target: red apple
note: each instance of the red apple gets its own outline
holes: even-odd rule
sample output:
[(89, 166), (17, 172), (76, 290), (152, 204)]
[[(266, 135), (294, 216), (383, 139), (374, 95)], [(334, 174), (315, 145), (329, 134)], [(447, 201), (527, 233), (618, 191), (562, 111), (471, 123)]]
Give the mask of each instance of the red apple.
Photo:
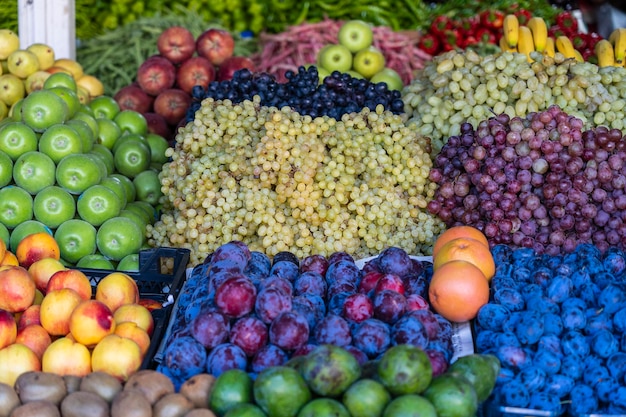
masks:
[(214, 65), (207, 59), (198, 55), (197, 57), (193, 57), (181, 64), (177, 72), (177, 83), (178, 87), (190, 95), (194, 86), (199, 85), (206, 89), (210, 82), (214, 81), (216, 77), (216, 71)]
[(141, 113), (149, 112), (152, 108), (154, 97), (151, 96), (139, 87), (139, 84), (134, 83), (120, 89), (115, 95), (114, 97), (122, 110), (132, 110)]
[(226, 30), (214, 28), (210, 28), (201, 34), (196, 41), (196, 50), (199, 56), (205, 57), (214, 65), (219, 66), (228, 58), (232, 56), (234, 52), (235, 41), (231, 33)]
[(191, 104), (191, 96), (187, 93), (180, 89), (173, 88), (162, 91), (156, 98), (154, 104), (154, 111), (164, 117), (167, 123), (171, 125), (176, 125), (184, 118), (188, 108)]
[(179, 26), (173, 26), (164, 30), (159, 36), (157, 40), (157, 48), (160, 54), (168, 59), (173, 63), (177, 64), (185, 61), (193, 56), (196, 46), (193, 34), (186, 28)]
[(166, 58), (161, 56), (152, 56), (141, 64), (137, 72), (137, 81), (142, 90), (153, 96), (156, 96), (161, 92), (173, 86), (176, 80), (176, 66)]
[(164, 137), (168, 140), (172, 135), (172, 130), (165, 120), (163, 116), (154, 112), (147, 112), (143, 114), (148, 124), (148, 131)]
[(236, 71), (241, 69), (246, 68), (253, 72), (257, 69), (254, 63), (250, 58), (242, 56), (232, 56), (224, 61), (219, 67), (217, 75), (217, 80), (220, 81), (230, 80), (233, 76)]

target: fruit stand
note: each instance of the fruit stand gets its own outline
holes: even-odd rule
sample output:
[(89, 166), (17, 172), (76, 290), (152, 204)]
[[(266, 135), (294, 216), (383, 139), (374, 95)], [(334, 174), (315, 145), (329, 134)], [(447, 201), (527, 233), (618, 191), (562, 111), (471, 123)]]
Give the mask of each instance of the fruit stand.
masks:
[(626, 416), (626, 28), (614, 27), (602, 37), (587, 5), (539, 0), (480, 2), (231, 0), (217, 3), (203, 0), (145, 2), (80, 0), (36, 3), (0, 0), (0, 235), (0, 416), (361, 417)]

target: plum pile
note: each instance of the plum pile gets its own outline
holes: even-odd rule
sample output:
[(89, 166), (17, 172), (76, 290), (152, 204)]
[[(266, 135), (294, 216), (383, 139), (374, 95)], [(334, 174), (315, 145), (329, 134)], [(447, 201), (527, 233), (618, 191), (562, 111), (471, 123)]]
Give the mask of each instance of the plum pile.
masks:
[(334, 252), (328, 256), (312, 255), (300, 260), (290, 252), (280, 252), (271, 259), (261, 252), (251, 250), (240, 241), (233, 241), (219, 247), (201, 264), (194, 267), (178, 298), (170, 333), (159, 369), (177, 383), (201, 372), (207, 372), (217, 376), (229, 369), (242, 369), (254, 376), (269, 366), (283, 365), (291, 358), (309, 353), (316, 345), (329, 344), (343, 347), (351, 352), (361, 364), (379, 357), (391, 346), (406, 344), (417, 346), (426, 351), (436, 375), (445, 372), (453, 354), (451, 323), (431, 310), (425, 297), (432, 272), (432, 263), (411, 258), (403, 249), (389, 247), (359, 268), (353, 257), (345, 252)]
[(512, 117), (502, 114), (481, 121), (475, 130), (469, 123), (463, 123), (459, 135), (451, 137), (434, 160), (430, 173), (430, 179), (439, 185), (434, 198), (428, 203), (428, 210), (439, 217), (449, 226), (461, 224), (472, 225), (483, 231), (491, 243), (531, 248), (540, 253), (558, 254), (572, 252), (578, 243), (594, 243), (603, 253), (611, 246), (626, 248), (626, 225), (623, 220), (626, 213), (626, 142), (620, 129), (599, 126), (588, 130), (584, 129), (582, 120), (570, 115), (555, 105), (544, 111), (531, 113), (524, 117)]
[(603, 253), (593, 244), (580, 244), (571, 253), (555, 255), (539, 254), (528, 248), (515, 249), (504, 245), (495, 245), (492, 250), (498, 266), (492, 281), (492, 300), (480, 309), (476, 319), (476, 351), (497, 355), (502, 367), (493, 396), (495, 404), (557, 412), (569, 411), (571, 415), (596, 413), (605, 414), (626, 414), (626, 254), (620, 249), (613, 247)]
[(193, 101), (187, 112), (187, 122), (194, 120), (196, 112), (200, 109), (202, 100), (209, 97), (219, 101), (227, 99), (235, 103), (250, 100), (256, 95), (260, 96), (262, 106), (281, 108), (288, 105), (301, 114), (316, 117), (326, 115), (338, 120), (346, 113), (358, 112), (366, 107), (374, 111), (379, 104), (396, 115), (405, 111), (400, 91), (388, 89), (386, 82), (374, 83), (367, 80), (353, 77), (349, 74), (335, 71), (320, 83), (317, 67), (311, 66), (307, 68), (300, 66), (297, 72), (289, 71), (285, 74), (287, 81), (283, 83), (278, 82), (275, 77), (267, 73), (254, 73), (246, 69), (236, 71), (231, 80), (211, 82), (207, 88), (197, 87), (192, 91)]

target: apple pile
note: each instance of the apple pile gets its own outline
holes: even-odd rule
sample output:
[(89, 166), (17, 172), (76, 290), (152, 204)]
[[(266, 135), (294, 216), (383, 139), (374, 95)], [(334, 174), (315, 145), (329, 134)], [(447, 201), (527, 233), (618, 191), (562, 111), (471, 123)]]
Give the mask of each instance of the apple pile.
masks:
[(317, 54), (317, 67), (321, 80), (334, 71), (348, 73), (357, 78), (364, 78), (374, 83), (385, 82), (390, 90), (401, 90), (404, 84), (400, 75), (394, 69), (387, 67), (385, 57), (381, 50), (373, 45), (373, 31), (371, 25), (361, 20), (351, 20), (342, 24), (338, 33), (338, 43), (325, 45)]
[(209, 28), (195, 39), (191, 31), (181, 26), (173, 26), (164, 30), (157, 39), (157, 47), (159, 54), (149, 57), (138, 68), (135, 82), (120, 89), (114, 96), (122, 109), (129, 109), (142, 113), (148, 122), (150, 131), (170, 139), (178, 126), (184, 122), (186, 113), (192, 101), (192, 91), (195, 86), (207, 87), (210, 82), (217, 81), (230, 80), (236, 70), (246, 68), (255, 71), (255, 65), (249, 57), (234, 55), (235, 41), (230, 31), (217, 28)]
[(43, 231), (53, 236), (60, 245), (60, 257), (66, 265), (110, 269), (136, 263), (139, 251), (146, 242), (145, 234), (147, 226), (157, 219), (156, 207), (162, 194), (158, 174), (166, 158), (167, 141), (164, 137), (148, 132), (146, 120), (141, 114), (131, 110), (122, 111), (112, 96), (103, 95), (95, 98), (86, 105), (79, 102), (76, 81), (68, 74), (59, 72), (50, 75), (45, 81), (42, 88), (33, 92), (20, 101), (12, 115), (0, 122), (0, 238), (13, 252), (21, 239), (30, 233)]
[(15, 104), (32, 92), (42, 88), (44, 82), (52, 73), (61, 72), (69, 74), (76, 80), (77, 93), (81, 103), (87, 103), (92, 99), (103, 94), (104, 90), (103, 84), (95, 77), (84, 73), (82, 65), (73, 59), (65, 58), (56, 58), (53, 48), (43, 43), (33, 43), (24, 49), (20, 49), (19, 36), (9, 29), (0, 29), (0, 121), (12, 114)]
[(19, 376), (30, 371), (43, 371), (63, 375), (83, 376), (96, 371), (106, 372), (123, 382), (140, 368), (150, 344), (155, 321), (150, 310), (161, 306), (142, 302), (137, 284), (131, 276), (122, 272), (111, 272), (93, 286), (89, 277), (81, 270), (67, 267), (60, 261), (59, 246), (49, 234), (42, 232), (29, 235), (20, 241), (13, 256), (6, 257), (7, 248), (0, 239), (0, 257), (7, 260), (0, 270), (0, 382), (13, 386)]

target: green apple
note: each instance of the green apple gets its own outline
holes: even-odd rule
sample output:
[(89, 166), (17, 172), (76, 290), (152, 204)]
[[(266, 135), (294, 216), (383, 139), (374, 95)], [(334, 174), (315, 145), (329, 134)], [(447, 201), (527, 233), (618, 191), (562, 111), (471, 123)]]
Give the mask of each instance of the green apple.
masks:
[(61, 258), (70, 263), (74, 264), (86, 256), (95, 254), (97, 249), (96, 244), (96, 236), (97, 232), (95, 227), (85, 220), (79, 219), (70, 219), (57, 227), (54, 233), (54, 237), (59, 246)]
[(120, 271), (129, 271), (134, 272), (139, 271), (139, 254), (137, 253), (127, 255), (120, 260), (118, 264), (116, 269)]
[(47, 89), (57, 87), (64, 87), (69, 89), (76, 93), (77, 89), (77, 85), (72, 75), (65, 72), (57, 72), (52, 74), (46, 79), (42, 88)]
[(369, 79), (374, 75), (379, 72), (385, 67), (386, 61), (384, 56), (381, 50), (373, 46), (371, 46), (357, 52), (354, 56), (353, 60), (352, 69), (362, 75), (364, 78)]
[(146, 137), (142, 135), (134, 133), (124, 133), (115, 143), (112, 148), (111, 151), (115, 154), (117, 150), (122, 144), (133, 141), (141, 142), (142, 143), (149, 147), (149, 144)]
[(128, 203), (125, 209), (135, 211), (140, 214), (141, 212), (138, 210), (142, 210), (147, 219), (150, 224), (153, 224), (157, 217), (157, 213), (155, 207), (149, 203), (145, 201), (135, 200), (135, 201)]
[(11, 231), (10, 238), (10, 247), (13, 252), (15, 252), (19, 243), (27, 236), (32, 234), (44, 232), (50, 235), (54, 235), (51, 229), (41, 222), (31, 219), (23, 222), (18, 225)]
[(14, 121), (18, 121), (22, 122), (23, 118), (21, 113), (21, 109), (24, 99), (22, 98), (17, 101), (10, 107), (8, 117), (9, 118)]
[(100, 154), (90, 152), (90, 153), (83, 154), (88, 157), (94, 162), (95, 166), (98, 170), (100, 173), (100, 180), (101, 180), (109, 175), (109, 172), (105, 162), (103, 158)]
[(68, 124), (57, 124), (47, 129), (40, 135), (38, 147), (39, 151), (47, 155), (57, 164), (64, 156), (83, 152), (83, 141), (78, 131)]
[(109, 149), (112, 149), (117, 140), (121, 137), (122, 131), (118, 125), (112, 120), (102, 117), (96, 118), (96, 120), (98, 127), (98, 133), (96, 137), (95, 143), (103, 145)]
[(0, 189), (0, 223), (4, 224), (9, 229), (14, 229), (17, 225), (33, 218), (33, 198), (28, 192), (17, 186), (10, 185)]
[(21, 108), (21, 115), (24, 122), (36, 132), (42, 132), (53, 125), (64, 122), (68, 119), (69, 113), (69, 108), (66, 102), (54, 92), (44, 89), (33, 92), (24, 98)]
[(114, 159), (116, 171), (132, 179), (141, 172), (146, 171), (149, 167), (151, 162), (150, 157), (150, 149), (148, 145), (139, 141), (129, 141), (123, 143), (119, 146), (114, 154)]
[(352, 52), (342, 45), (338, 44), (331, 44), (323, 47), (318, 54), (317, 64), (331, 73), (334, 71), (346, 72), (352, 68), (352, 63), (353, 57)]
[(34, 218), (52, 229), (55, 229), (68, 220), (73, 219), (76, 213), (76, 203), (74, 197), (67, 191), (56, 185), (51, 185), (41, 190), (34, 196), (33, 209)]
[(123, 217), (115, 217), (106, 221), (98, 228), (96, 239), (98, 251), (111, 260), (118, 261), (127, 255), (133, 253), (138, 253), (141, 247), (145, 233), (133, 220)]
[(55, 174), (56, 166), (53, 160), (47, 155), (38, 151), (30, 151), (20, 156), (15, 162), (13, 168), (13, 178), (16, 185), (33, 195), (34, 195), (46, 187), (55, 184)]
[(112, 174), (115, 170), (114, 159), (113, 154), (110, 149), (105, 146), (97, 143), (92, 146), (92, 150), (87, 153), (93, 154), (101, 158), (106, 168), (107, 176)]
[(89, 106), (93, 112), (93, 115), (96, 119), (101, 118), (106, 118), (112, 121), (116, 115), (121, 111), (120, 107), (116, 100), (112, 97), (107, 95), (103, 95), (94, 98), (90, 101)]
[(109, 175), (101, 180), (100, 185), (104, 186), (112, 190), (117, 196), (120, 202), (120, 205), (122, 209), (126, 206), (127, 201), (126, 188), (125, 186), (119, 178), (119, 177)]
[(148, 132), (148, 124), (146, 118), (142, 114), (138, 112), (133, 110), (126, 109), (120, 111), (113, 119), (115, 123), (119, 126), (123, 133), (132, 133), (140, 135), (146, 135)]
[(153, 206), (156, 206), (163, 195), (161, 188), (161, 183), (157, 172), (153, 170), (149, 169), (136, 175), (133, 179), (136, 191), (136, 198), (140, 201), (145, 201), (149, 203)]
[(97, 184), (102, 180), (101, 171), (96, 163), (89, 154), (73, 154), (65, 156), (58, 164), (56, 171), (56, 180), (58, 185), (72, 194), (78, 195), (91, 186)]
[(67, 121), (65, 125), (69, 126), (76, 130), (80, 137), (82, 145), (82, 152), (85, 153), (91, 151), (93, 147), (95, 141), (95, 137), (92, 130), (86, 122), (80, 119), (73, 118)]
[(38, 135), (28, 126), (21, 122), (13, 121), (15, 122), (9, 122), (0, 127), (0, 150), (5, 153), (14, 161), (23, 154), (30, 151), (34, 151), (38, 149)]
[[(79, 110), (73, 117), (71, 120), (81, 120), (88, 124), (89, 128), (91, 129), (94, 141), (98, 135), (98, 124), (95, 117), (87, 112), (81, 111)], [(90, 110), (90, 108), (84, 106), (81, 108), (86, 108)]]
[(26, 96), (25, 86), (23, 82), (20, 78), (12, 74), (8, 73), (6, 74), (0, 75), (0, 100), (4, 102), (9, 107)]
[(146, 139), (150, 148), (151, 154), (151, 162), (156, 163), (161, 165), (168, 161), (168, 157), (166, 155), (166, 150), (170, 147), (168, 141), (162, 136), (151, 132), (146, 135)]
[(391, 68), (386, 67), (376, 74), (369, 80), (373, 83), (385, 82), (390, 90), (396, 90), (400, 91), (404, 88), (404, 84), (402, 79), (398, 72), (397, 72)]
[(77, 93), (69, 88), (61, 86), (54, 87), (48, 88), (46, 90), (54, 93), (60, 97), (67, 104), (68, 108), (68, 119), (74, 116), (79, 109), (81, 105)]
[(126, 208), (120, 211), (119, 217), (126, 217), (132, 220), (140, 226), (142, 230), (146, 230), (147, 225), (151, 224), (149, 216), (138, 206), (132, 206), (135, 208)]
[(364, 79), (365, 77), (361, 74), (359, 72), (352, 70), (350, 70), (345, 73), (349, 74), (352, 78), (360, 79)]
[(0, 188), (5, 186), (11, 183), (12, 179), (13, 167), (13, 162), (11, 158), (4, 152), (0, 150)]
[(133, 183), (131, 179), (119, 173), (110, 174), (110, 176), (118, 178), (124, 186), (126, 193), (126, 200), (127, 204), (135, 201), (136, 197), (136, 191)]
[(350, 20), (342, 24), (338, 32), (338, 39), (339, 43), (347, 48), (350, 52), (355, 53), (372, 45), (373, 39), (373, 33), (372, 26), (367, 22), (360, 20)]
[(78, 268), (96, 269), (105, 270), (115, 270), (115, 267), (113, 263), (103, 255), (99, 253), (95, 253), (95, 254), (83, 256), (75, 265)]
[(89, 187), (78, 197), (77, 204), (77, 211), (80, 218), (88, 222), (94, 226), (99, 226), (109, 219), (118, 216), (122, 208), (121, 203), (116, 193), (112, 190), (104, 185), (97, 184)]
[(10, 248), (10, 233), (8, 229), (4, 224), (0, 223), (0, 240), (2, 240), (7, 248)]

